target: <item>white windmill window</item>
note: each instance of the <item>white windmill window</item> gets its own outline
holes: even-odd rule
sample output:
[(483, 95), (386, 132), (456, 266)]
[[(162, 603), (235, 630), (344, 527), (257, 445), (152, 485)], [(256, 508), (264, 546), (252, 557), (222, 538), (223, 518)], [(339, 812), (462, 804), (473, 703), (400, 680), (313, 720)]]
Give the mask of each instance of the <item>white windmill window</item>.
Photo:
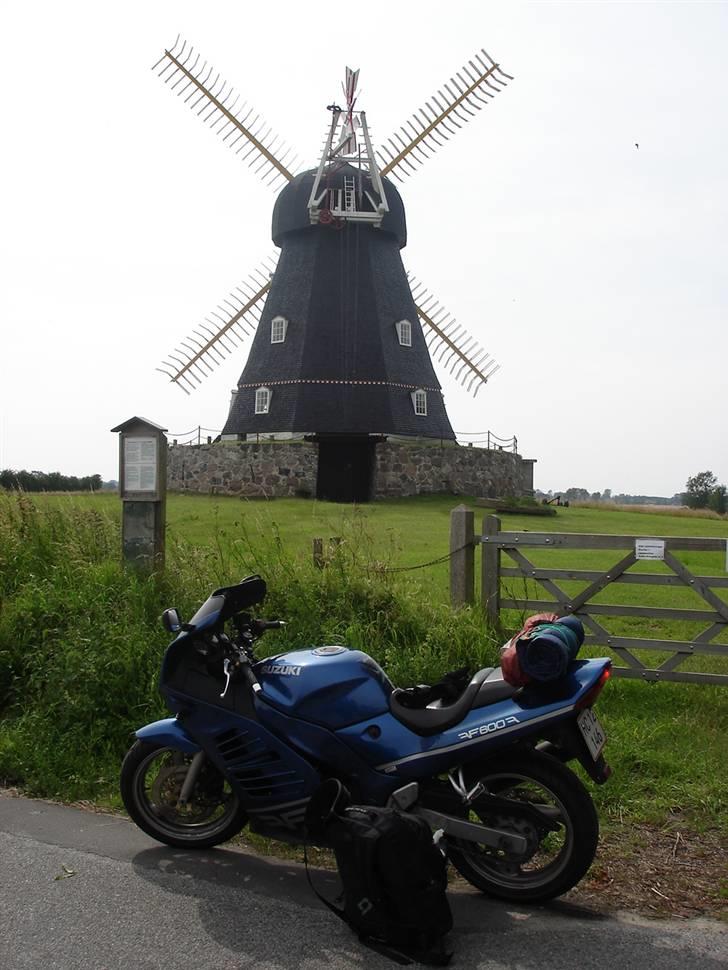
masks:
[(275, 316), (271, 322), (271, 344), (282, 343), (285, 341), (288, 323), (287, 319), (281, 316)]
[(427, 396), (425, 390), (418, 388), (411, 394), (415, 415), (426, 416), (427, 414)]
[(395, 324), (400, 345), (410, 347), (412, 346), (412, 327), (410, 321), (404, 319), (399, 321)]
[(268, 414), (270, 409), (271, 391), (268, 387), (259, 387), (255, 393), (255, 414)]

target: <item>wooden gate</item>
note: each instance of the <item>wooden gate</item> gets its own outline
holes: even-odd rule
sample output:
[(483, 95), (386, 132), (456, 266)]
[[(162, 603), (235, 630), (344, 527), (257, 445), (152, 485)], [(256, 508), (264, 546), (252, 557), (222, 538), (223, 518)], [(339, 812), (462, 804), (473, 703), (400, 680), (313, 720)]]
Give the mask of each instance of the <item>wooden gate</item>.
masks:
[[(547, 610), (561, 615), (578, 614), (586, 630), (585, 645), (607, 647), (624, 666), (613, 667), (617, 676), (655, 681), (680, 681), (728, 685), (728, 673), (677, 670), (688, 658), (706, 654), (722, 658), (717, 666), (728, 671), (728, 646), (715, 640), (728, 629), (728, 603), (712, 590), (728, 587), (728, 576), (695, 575), (674, 553), (679, 552), (714, 552), (726, 557), (726, 540), (721, 538), (632, 536), (502, 531), (498, 516), (484, 516), (482, 536), (472, 534), (471, 555), (479, 543), (482, 551), (481, 584), (482, 605), (492, 622), (499, 623), (502, 610), (516, 610), (523, 614)], [(612, 584), (622, 587), (635, 586), (673, 588), (678, 599), (691, 599), (697, 608), (594, 602), (595, 597)], [(453, 603), (468, 601), (469, 596), (458, 592), (452, 576), (473, 580), (466, 563), (468, 549), (463, 541), (468, 530), (463, 508), (453, 511), (451, 547), (454, 551), (451, 583)], [(590, 551), (601, 551), (600, 559), (613, 549), (620, 555), (608, 568), (576, 569), (558, 563), (559, 556), (543, 556), (544, 549)], [(683, 638), (665, 639), (649, 635), (651, 627), (663, 628), (664, 621), (681, 622)], [(611, 617), (620, 617), (619, 626), (638, 625), (642, 635), (634, 636), (611, 633), (603, 624)], [(657, 573), (641, 571), (649, 559), (664, 564)], [(634, 651), (650, 651), (653, 661), (648, 665), (636, 656)], [(696, 635), (685, 634), (684, 627), (700, 627)], [(535, 583), (549, 598), (536, 597)], [(562, 587), (565, 582), (572, 589), (568, 593)], [(531, 559), (539, 558), (543, 561), (537, 565)], [(638, 571), (629, 570), (639, 563)], [(472, 531), (472, 511), (469, 522)]]

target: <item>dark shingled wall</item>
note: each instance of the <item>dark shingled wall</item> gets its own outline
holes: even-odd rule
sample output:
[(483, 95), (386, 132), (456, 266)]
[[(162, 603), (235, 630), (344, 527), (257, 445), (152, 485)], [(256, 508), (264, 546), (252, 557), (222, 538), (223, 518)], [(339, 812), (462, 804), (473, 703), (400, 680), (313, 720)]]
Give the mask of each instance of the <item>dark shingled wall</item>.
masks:
[[(279, 196), (273, 216), (273, 236), (282, 253), (223, 434), (283, 432), (413, 435), (443, 439), (454, 438), (414, 305), (399, 251), (406, 241), (404, 211), (400, 197), (390, 182), (385, 184), (390, 211), (379, 230), (365, 224), (346, 223), (342, 228), (309, 224), (307, 204), (314, 176), (309, 173), (297, 177)], [(266, 385), (272, 392), (270, 412), (262, 416), (254, 413), (255, 389)], [(271, 320), (279, 314), (289, 320), (285, 343), (270, 343)], [(415, 415), (410, 393), (419, 386), (427, 391), (428, 415)], [(412, 347), (401, 347), (394, 324), (404, 318), (412, 323)], [(341, 179), (344, 170), (337, 170), (335, 178)]]

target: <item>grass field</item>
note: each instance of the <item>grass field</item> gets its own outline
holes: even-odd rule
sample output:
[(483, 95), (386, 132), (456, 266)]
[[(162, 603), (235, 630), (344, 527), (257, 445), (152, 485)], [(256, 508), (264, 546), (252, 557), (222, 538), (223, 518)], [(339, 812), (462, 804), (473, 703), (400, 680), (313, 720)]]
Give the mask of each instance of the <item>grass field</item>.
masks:
[[(162, 584), (140, 584), (117, 566), (119, 501), (113, 494), (80, 497), (40, 496), (24, 519), (0, 516), (0, 776), (42, 794), (106, 799), (114, 795), (116, 766), (130, 729), (162, 713), (154, 682), (166, 638), (156, 621), (162, 606), (177, 605), (188, 615), (214, 584), (233, 581), (251, 570), (265, 574), (271, 589), (269, 610), (290, 621), (284, 636), (269, 642), (269, 650), (338, 638), (373, 653), (401, 685), (433, 678), (469, 660), (473, 666), (497, 662), (498, 633), (487, 629), (477, 609), (449, 610), (447, 562), (401, 572), (382, 572), (426, 563), (448, 552), (450, 509), (466, 499), (438, 496), (388, 501), (355, 508), (301, 499), (265, 501), (171, 495), (168, 501), (168, 571)], [(615, 770), (611, 781), (594, 792), (603, 820), (649, 822), (694, 831), (716, 829), (728, 834), (728, 691), (724, 687), (682, 684), (650, 684), (612, 679), (597, 707), (609, 733), (608, 757)], [(728, 537), (728, 520), (572, 507), (551, 518), (503, 515), (503, 528), (516, 530)], [(694, 594), (663, 587), (612, 587), (601, 596), (607, 600), (679, 606)], [(311, 541), (315, 537), (343, 537), (344, 543), (329, 571), (311, 568)], [(726, 557), (714, 554), (680, 554), (697, 573), (725, 575)], [(568, 564), (578, 568), (607, 568), (621, 553), (571, 553)], [(679, 636), (643, 621), (626, 623), (631, 635)], [(538, 563), (567, 564), (565, 551), (552, 550), (531, 556)]]

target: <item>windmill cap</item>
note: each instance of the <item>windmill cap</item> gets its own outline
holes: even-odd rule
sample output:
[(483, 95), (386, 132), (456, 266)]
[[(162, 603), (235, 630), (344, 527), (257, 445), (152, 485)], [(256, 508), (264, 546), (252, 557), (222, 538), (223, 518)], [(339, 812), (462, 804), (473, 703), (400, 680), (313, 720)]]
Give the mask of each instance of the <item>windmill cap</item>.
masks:
[[(312, 169), (296, 176), (281, 190), (275, 202), (272, 219), (272, 238), (275, 245), (280, 247), (286, 233), (307, 229), (328, 228), (311, 225), (308, 205), (317, 170)], [(389, 210), (384, 216), (380, 228), (371, 231), (390, 233), (396, 237), (400, 248), (404, 248), (407, 241), (406, 221), (404, 207), (400, 194), (391, 181), (383, 177), (382, 180)], [(345, 164), (331, 169), (327, 186), (336, 189), (343, 188), (344, 176), (353, 176), (357, 178), (363, 173), (363, 189), (370, 189), (371, 183), (369, 175), (349, 164)]]

